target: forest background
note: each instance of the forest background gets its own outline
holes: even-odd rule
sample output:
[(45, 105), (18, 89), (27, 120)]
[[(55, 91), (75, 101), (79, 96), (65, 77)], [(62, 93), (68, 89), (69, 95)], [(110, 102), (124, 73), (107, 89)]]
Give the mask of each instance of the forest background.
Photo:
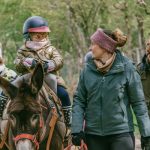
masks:
[(90, 36), (98, 27), (114, 30), (115, 28), (119, 28), (128, 36), (128, 41), (126, 45), (121, 50), (137, 64), (141, 61), (141, 59), (145, 52), (145, 40), (150, 38), (150, 0), (0, 0), (0, 42), (2, 46), (3, 50), (3, 54), (5, 61), (6, 65), (10, 68), (15, 70), (14, 63), (13, 63), (16, 55), (17, 49), (21, 46), (23, 42), (22, 27), (24, 22), (28, 17), (36, 15), (41, 16), (47, 19), (49, 26), (51, 30), (50, 37), (52, 43), (55, 47), (59, 49), (64, 58), (64, 66), (61, 72), (63, 77), (67, 83), (71, 98), (77, 84), (79, 73), (82, 67), (85, 54), (89, 51), (90, 41)]

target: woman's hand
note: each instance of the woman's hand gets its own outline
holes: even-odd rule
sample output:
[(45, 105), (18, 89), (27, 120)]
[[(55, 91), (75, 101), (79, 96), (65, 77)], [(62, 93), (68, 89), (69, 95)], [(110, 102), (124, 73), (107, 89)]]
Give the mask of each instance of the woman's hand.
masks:
[(73, 145), (77, 146), (81, 146), (82, 142), (82, 139), (85, 143), (85, 135), (83, 131), (80, 131), (80, 133), (73, 133), (72, 136), (72, 141)]

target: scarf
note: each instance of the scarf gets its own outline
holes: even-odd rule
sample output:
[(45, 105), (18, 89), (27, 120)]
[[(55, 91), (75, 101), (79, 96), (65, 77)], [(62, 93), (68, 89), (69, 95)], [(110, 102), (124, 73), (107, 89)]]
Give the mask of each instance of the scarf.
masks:
[(41, 49), (50, 45), (50, 41), (49, 40), (46, 40), (38, 42), (34, 41), (26, 41), (25, 44), (26, 47), (35, 51), (41, 50)]
[(114, 54), (110, 57), (112, 58), (110, 58), (105, 62), (104, 62), (101, 60), (94, 60), (94, 61), (96, 65), (98, 70), (103, 73), (107, 73), (110, 69), (116, 57), (116, 53), (112, 53)]

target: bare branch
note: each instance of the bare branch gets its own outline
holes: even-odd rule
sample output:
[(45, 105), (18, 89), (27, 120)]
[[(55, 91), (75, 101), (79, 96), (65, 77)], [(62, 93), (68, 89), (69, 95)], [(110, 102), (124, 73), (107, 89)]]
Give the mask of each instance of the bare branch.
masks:
[(150, 11), (149, 13), (148, 10), (146, 6), (147, 5), (144, 5), (145, 11), (146, 14), (149, 15), (150, 15)]
[(146, 4), (144, 0), (137, 0), (137, 4), (141, 5), (142, 6), (146, 6)]
[(150, 11), (149, 13), (146, 2), (143, 0), (137, 0), (137, 4), (144, 8), (145, 13), (148, 15), (150, 15)]

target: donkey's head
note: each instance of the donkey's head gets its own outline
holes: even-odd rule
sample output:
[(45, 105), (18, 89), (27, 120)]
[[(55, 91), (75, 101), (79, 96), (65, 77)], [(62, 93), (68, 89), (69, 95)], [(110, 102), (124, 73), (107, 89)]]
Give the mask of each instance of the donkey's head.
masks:
[(13, 139), (17, 150), (31, 150), (38, 149), (39, 139), (39, 133), (41, 121), (41, 109), (38, 97), (39, 90), (40, 90), (43, 84), (43, 77), (44, 79), (43, 73), (43, 69), (42, 67), (39, 63), (30, 78), (29, 83), (24, 80), (22, 80), (21, 84), (17, 87), (1, 77), (0, 78), (0, 85), (10, 98), (11, 100), (10, 104), (7, 111), (9, 116), (10, 125)]

